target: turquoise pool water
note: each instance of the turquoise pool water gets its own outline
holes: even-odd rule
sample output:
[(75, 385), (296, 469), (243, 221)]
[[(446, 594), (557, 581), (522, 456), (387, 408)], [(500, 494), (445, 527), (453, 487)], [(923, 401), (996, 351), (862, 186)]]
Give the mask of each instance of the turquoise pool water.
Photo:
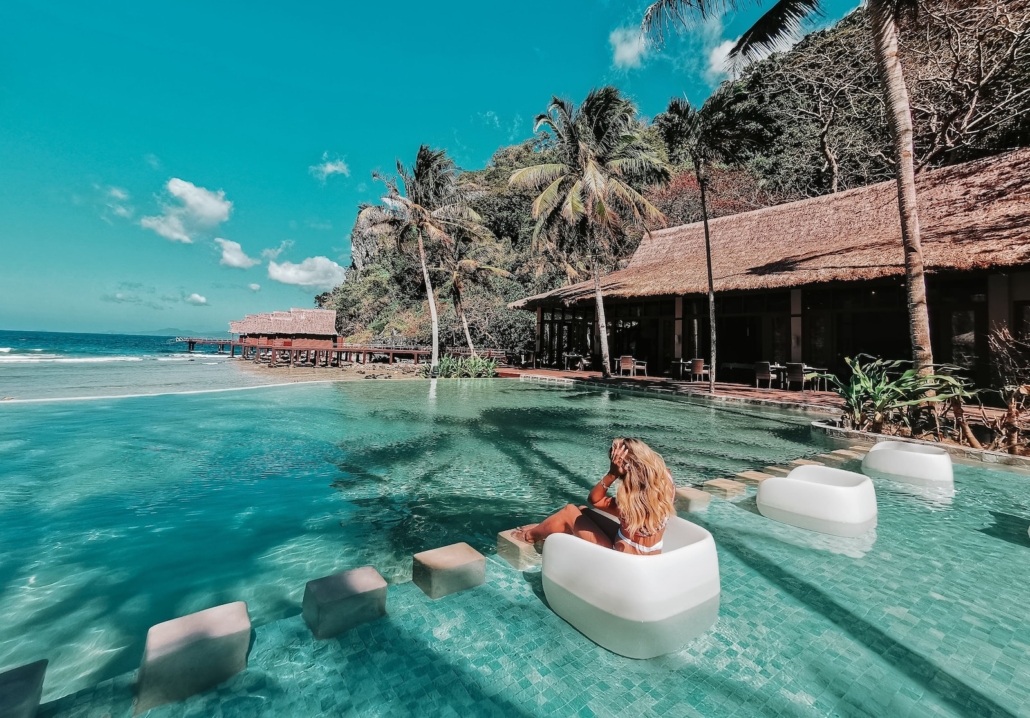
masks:
[[(538, 572), (519, 573), (490, 556), (486, 586), (431, 603), (408, 581), (412, 552), (463, 540), (492, 555), (496, 531), (530, 521), (584, 494), (606, 467), (605, 448), (613, 435), (638, 435), (663, 453), (680, 483), (694, 482), (822, 451), (799, 417), (498, 381), (297, 386), (226, 393), (0, 407), (0, 667), (50, 657), (44, 716), (129, 715), (132, 677), (150, 624), (218, 603), (246, 599), (258, 632), (247, 671), (215, 691), (151, 715), (779, 715), (1024, 715), (1030, 713), (1030, 633), (1026, 595), (1030, 580), (1030, 484), (1025, 476), (956, 466), (957, 495), (951, 503), (934, 502), (879, 482), (880, 526), (867, 538), (835, 539), (774, 523), (756, 514), (752, 495), (689, 516), (712, 530), (719, 548), (723, 586), (721, 618), (715, 628), (676, 656), (640, 663), (605, 653), (551, 613), (542, 602)], [(370, 562), (391, 582), (388, 618), (330, 641), (314, 642), (297, 614), (305, 580)]]

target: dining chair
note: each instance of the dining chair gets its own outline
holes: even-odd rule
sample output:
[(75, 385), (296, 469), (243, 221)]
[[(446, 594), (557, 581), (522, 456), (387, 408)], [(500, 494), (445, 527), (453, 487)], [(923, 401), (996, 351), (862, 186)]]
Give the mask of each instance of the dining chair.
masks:
[(691, 371), (692, 381), (698, 381), (697, 377), (703, 378), (709, 375), (709, 367), (705, 364), (703, 359), (691, 359)]
[(634, 374), (634, 370), (635, 370), (633, 357), (628, 355), (624, 355), (619, 357), (619, 375), (621, 376), (628, 371), (632, 377)]
[(760, 388), (760, 381), (767, 381), (770, 390), (774, 375), (771, 369), (771, 362), (765, 361), (763, 362), (756, 362), (754, 366), (755, 374), (755, 384), (756, 388)]
[(806, 377), (805, 368), (803, 363), (795, 363), (787, 362), (786, 367), (785, 385), (789, 391), (791, 383), (800, 383), (802, 393), (805, 389)]
[(635, 375), (637, 370), (642, 370), (644, 375), (647, 376), (647, 361), (637, 360), (634, 359), (633, 364), (633, 375)]

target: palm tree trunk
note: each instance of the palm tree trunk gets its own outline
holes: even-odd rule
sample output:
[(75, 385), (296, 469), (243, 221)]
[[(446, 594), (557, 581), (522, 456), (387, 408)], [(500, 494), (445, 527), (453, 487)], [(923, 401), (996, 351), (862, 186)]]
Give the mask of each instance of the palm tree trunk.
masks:
[(706, 188), (706, 177), (701, 163), (695, 160), (695, 171), (699, 186), (704, 230), (708, 285), (708, 296), (710, 327), (710, 344), (709, 389), (710, 393), (715, 394), (716, 368), (716, 326), (714, 286), (709, 221), (707, 209)]
[(595, 255), (592, 259), (592, 270), (594, 282), (596, 305), (598, 333), (601, 353), (602, 374), (605, 379), (611, 377), (610, 368), (610, 359), (606, 324), (600, 280), (600, 274), (596, 257)]
[(472, 341), (460, 293), (460, 290), (456, 290), (454, 305), (456, 312), (460, 318), (462, 323), (466, 340), (472, 357), (476, 357), (476, 352)]
[(431, 374), (434, 374), (439, 362), (439, 348), (438, 344), (439, 332), (439, 324), (434, 292), (432, 286), (428, 269), (425, 249), (421, 230), (417, 231), (420, 258), (430, 311), (432, 326), (432, 343), (431, 366)]
[(893, 3), (889, 0), (869, 0), (868, 9), (877, 63), (888, 106), (888, 124), (893, 142), (897, 171), (898, 201), (905, 261), (910, 333), (915, 368), (922, 374), (931, 373), (933, 363), (927, 302), (914, 171), (913, 130), (909, 98), (899, 57), (898, 38)]

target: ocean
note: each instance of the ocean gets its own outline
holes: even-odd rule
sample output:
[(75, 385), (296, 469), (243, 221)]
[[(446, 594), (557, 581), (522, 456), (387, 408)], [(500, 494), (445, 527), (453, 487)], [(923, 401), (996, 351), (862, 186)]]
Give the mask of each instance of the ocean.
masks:
[(0, 400), (31, 401), (177, 393), (239, 388), (273, 383), (275, 379), (244, 371), (225, 354), (218, 354), (215, 347), (201, 346), (193, 354), (187, 353), (185, 344), (175, 342), (175, 337), (102, 334), (0, 331)]

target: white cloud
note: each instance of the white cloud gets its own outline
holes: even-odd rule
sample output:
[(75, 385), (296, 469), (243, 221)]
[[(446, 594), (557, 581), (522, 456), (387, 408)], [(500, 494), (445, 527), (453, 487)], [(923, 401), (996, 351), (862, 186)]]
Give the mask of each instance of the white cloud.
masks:
[(111, 198), (122, 201), (129, 199), (129, 194), (126, 190), (113, 186), (108, 189), (108, 194)]
[(192, 293), (185, 298), (185, 302), (198, 306), (207, 306), (208, 304), (207, 298), (196, 293)]
[(299, 264), (288, 262), (278, 263), (270, 261), (268, 267), (268, 275), (270, 279), (283, 283), (309, 288), (331, 289), (341, 283), (345, 278), (346, 270), (335, 262), (323, 256), (316, 256), (304, 260)]
[(282, 241), (279, 247), (274, 249), (264, 249), (261, 254), (262, 258), (270, 260), (275, 260), (285, 251), (291, 248), (294, 244), (293, 240), (288, 239), (283, 241)]
[(613, 64), (619, 68), (640, 68), (648, 53), (647, 41), (638, 28), (627, 27), (614, 29), (608, 37), (613, 50)]
[(191, 243), (197, 231), (211, 229), (228, 220), (233, 206), (232, 202), (226, 199), (224, 191), (213, 192), (178, 178), (171, 178), (165, 188), (180, 203), (176, 205), (164, 205), (162, 215), (143, 217), (140, 222), (142, 227), (149, 229), (170, 240)]
[(148, 154), (144, 156), (144, 161), (154, 169), (159, 169), (161, 166), (161, 161), (157, 156), (152, 153), (148, 153)]
[(720, 82), (732, 73), (733, 69), (733, 65), (729, 59), (730, 52), (736, 44), (736, 40), (724, 40), (710, 49), (707, 58), (707, 66), (705, 72), (706, 77), (710, 83), (715, 83)]
[(222, 251), (220, 262), (223, 265), (236, 268), (247, 269), (261, 263), (260, 259), (251, 258), (243, 251), (240, 243), (221, 238), (215, 238), (215, 242), (221, 247)]
[(340, 174), (349, 177), (350, 173), (348, 165), (341, 159), (329, 160), (328, 152), (324, 152), (322, 156), (322, 162), (317, 165), (309, 166), (309, 172), (323, 182), (331, 175)]
[(249, 289), (255, 292), (259, 291), (261, 287), (260, 286), (260, 285), (256, 283), (252, 283), (248, 285)]

